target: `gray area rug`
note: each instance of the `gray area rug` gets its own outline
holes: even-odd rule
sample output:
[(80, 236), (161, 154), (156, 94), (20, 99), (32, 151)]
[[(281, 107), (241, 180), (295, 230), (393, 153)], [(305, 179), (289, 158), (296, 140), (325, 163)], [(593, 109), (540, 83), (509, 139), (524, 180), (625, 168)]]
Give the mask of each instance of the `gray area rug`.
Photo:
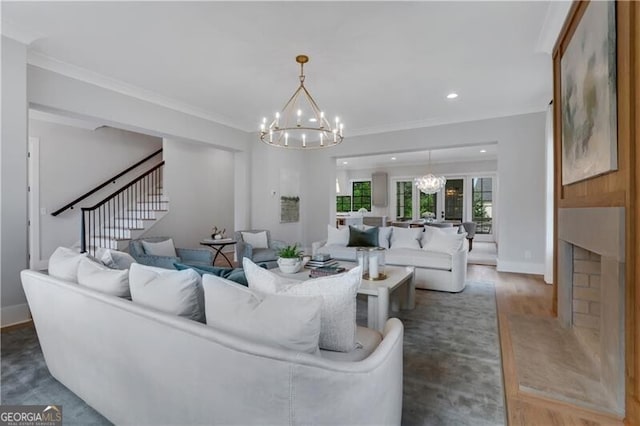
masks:
[[(505, 425), (505, 408), (494, 288), (492, 283), (470, 282), (462, 293), (454, 294), (421, 290), (416, 291), (416, 309), (397, 313), (405, 325), (404, 348), (404, 366), (403, 425)], [(51, 376), (46, 367), (34, 328), (28, 328), (1, 334), (1, 404), (62, 404), (65, 425), (101, 425), (110, 423)], [(358, 324), (366, 324), (366, 301), (358, 300)]]

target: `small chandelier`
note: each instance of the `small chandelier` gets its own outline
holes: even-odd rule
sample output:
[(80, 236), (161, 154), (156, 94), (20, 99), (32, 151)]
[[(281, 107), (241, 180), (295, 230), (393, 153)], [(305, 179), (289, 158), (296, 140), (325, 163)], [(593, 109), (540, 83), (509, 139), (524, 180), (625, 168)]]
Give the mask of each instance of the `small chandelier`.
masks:
[(311, 149), (330, 147), (341, 143), (343, 139), (343, 125), (340, 121), (339, 117), (335, 117), (334, 127), (320, 109), (304, 85), (305, 76), (303, 70), (304, 64), (310, 60), (306, 55), (297, 55), (296, 62), (300, 64), (300, 85), (282, 109), (276, 113), (274, 119), (268, 124), (266, 116), (262, 121), (260, 128), (260, 139), (265, 143), (272, 146), (284, 148)]
[(414, 179), (415, 185), (420, 191), (426, 194), (432, 194), (436, 193), (441, 190), (445, 186), (446, 182), (446, 178), (443, 176), (436, 176), (430, 173), (431, 157), (431, 151), (429, 151), (429, 160), (427, 169), (429, 173), (421, 177)]

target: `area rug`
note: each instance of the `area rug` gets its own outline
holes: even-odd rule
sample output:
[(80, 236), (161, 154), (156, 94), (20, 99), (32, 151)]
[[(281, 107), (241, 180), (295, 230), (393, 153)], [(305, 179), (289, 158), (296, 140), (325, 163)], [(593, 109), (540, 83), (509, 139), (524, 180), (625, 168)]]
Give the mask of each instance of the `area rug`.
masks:
[(34, 328), (29, 327), (1, 334), (0, 370), (1, 374), (0, 388), (1, 392), (0, 403), (4, 405), (61, 405), (63, 410), (63, 425), (110, 425), (111, 423), (49, 374)]
[[(506, 425), (506, 415), (494, 284), (489, 282), (469, 281), (464, 291), (456, 294), (416, 289), (416, 309), (407, 311), (400, 311), (397, 315), (405, 325), (404, 346), (404, 387), (402, 424), (407, 425)], [(359, 300), (359, 323), (366, 324), (366, 303)]]
[[(494, 288), (491, 282), (469, 282), (464, 292), (456, 294), (421, 290), (416, 290), (416, 309), (409, 311), (399, 311), (398, 316), (405, 325), (404, 347), (404, 366), (403, 425), (505, 425), (505, 408)], [(106, 425), (108, 421), (50, 375), (46, 366), (34, 329), (27, 328), (2, 334), (1, 363), (1, 404), (62, 404), (65, 425)], [(366, 324), (366, 301), (358, 300), (358, 323)]]

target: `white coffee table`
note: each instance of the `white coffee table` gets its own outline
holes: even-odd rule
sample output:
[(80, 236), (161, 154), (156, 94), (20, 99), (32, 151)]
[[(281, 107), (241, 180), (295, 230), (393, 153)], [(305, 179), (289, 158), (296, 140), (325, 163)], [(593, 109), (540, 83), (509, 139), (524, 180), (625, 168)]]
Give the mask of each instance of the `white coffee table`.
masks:
[[(390, 266), (385, 266), (385, 273), (387, 276), (386, 280), (372, 281), (363, 279), (357, 294), (367, 295), (367, 306), (368, 310), (367, 321), (367, 327), (381, 331), (389, 317), (390, 308), (395, 311), (402, 309), (414, 309), (415, 305), (415, 294), (414, 267)], [(305, 269), (295, 274), (287, 274), (282, 272), (278, 268), (269, 270), (283, 277), (298, 280), (305, 280), (309, 279), (309, 270)], [(356, 266), (356, 263), (344, 262), (340, 262), (340, 265), (350, 269)]]

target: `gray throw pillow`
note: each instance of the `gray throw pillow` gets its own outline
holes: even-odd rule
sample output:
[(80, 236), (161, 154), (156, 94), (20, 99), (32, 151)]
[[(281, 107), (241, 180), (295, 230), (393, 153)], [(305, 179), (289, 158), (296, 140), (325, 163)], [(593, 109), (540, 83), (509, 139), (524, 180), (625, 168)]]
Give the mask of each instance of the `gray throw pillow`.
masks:
[(365, 230), (364, 231), (350, 225), (349, 228), (349, 240), (348, 247), (378, 247), (378, 234), (379, 232), (377, 227), (375, 227)]

